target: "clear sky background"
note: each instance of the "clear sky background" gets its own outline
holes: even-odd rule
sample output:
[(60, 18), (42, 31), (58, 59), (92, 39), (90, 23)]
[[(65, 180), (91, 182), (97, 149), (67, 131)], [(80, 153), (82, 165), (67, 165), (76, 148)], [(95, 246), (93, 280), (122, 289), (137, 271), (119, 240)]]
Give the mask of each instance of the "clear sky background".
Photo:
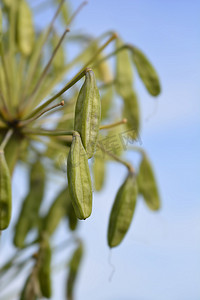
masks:
[[(82, 222), (79, 233), (86, 241), (86, 252), (76, 291), (77, 300), (178, 300), (200, 300), (200, 203), (199, 199), (200, 141), (200, 25), (200, 1), (140, 0), (117, 0), (103, 1), (91, 0), (78, 16), (72, 29), (83, 29), (96, 36), (110, 29), (114, 29), (123, 37), (124, 41), (136, 45), (146, 53), (158, 72), (161, 80), (162, 88), (162, 94), (156, 99), (149, 96), (140, 81), (136, 78), (136, 86), (140, 101), (142, 117), (142, 128), (140, 133), (142, 144), (152, 161), (158, 182), (162, 201), (162, 208), (160, 212), (154, 213), (148, 210), (140, 198), (132, 225), (123, 243), (118, 247), (110, 251), (106, 242), (107, 229), (110, 210), (117, 190), (124, 179), (126, 171), (121, 165), (109, 163), (107, 182), (103, 192), (94, 195), (94, 206), (92, 216), (86, 222)], [(55, 274), (55, 287), (56, 293), (53, 300), (64, 300), (64, 292), (57, 286), (64, 278), (64, 271)], [(19, 181), (15, 175), (14, 188), (18, 189)], [(73, 0), (73, 8), (77, 7), (81, 1)], [(128, 152), (127, 157), (132, 160), (132, 153)]]
[[(200, 141), (200, 23), (199, 15), (200, 7), (200, 1), (171, 1), (167, 0), (157, 1), (138, 0), (108, 1), (97, 1), (93, 0), (86, 6), (77, 19), (77, 28), (83, 27), (92, 34), (98, 35), (110, 28), (115, 30), (122, 36), (125, 41), (133, 44), (144, 50), (158, 71), (162, 85), (162, 94), (156, 99), (149, 96), (140, 81), (136, 79), (136, 84), (141, 106), (142, 117), (143, 121), (141, 133), (142, 145), (147, 151), (153, 163), (158, 180), (162, 201), (162, 210), (158, 213), (153, 213), (146, 208), (142, 201), (139, 202), (132, 225), (123, 243), (117, 248), (113, 249), (111, 253), (106, 245), (106, 236), (109, 212), (118, 187), (124, 178), (126, 170), (116, 164), (110, 165), (108, 181), (103, 192), (94, 196), (94, 208), (92, 218), (83, 224), (81, 231), (87, 242), (87, 251), (77, 291), (77, 299), (114, 300), (190, 300), (200, 300), (200, 203), (199, 199)], [(112, 272), (112, 268), (109, 264), (109, 254), (112, 263), (115, 267), (115, 271), (110, 282), (109, 277)], [(73, 1), (75, 7), (81, 1)], [(131, 159), (131, 153), (127, 156)]]

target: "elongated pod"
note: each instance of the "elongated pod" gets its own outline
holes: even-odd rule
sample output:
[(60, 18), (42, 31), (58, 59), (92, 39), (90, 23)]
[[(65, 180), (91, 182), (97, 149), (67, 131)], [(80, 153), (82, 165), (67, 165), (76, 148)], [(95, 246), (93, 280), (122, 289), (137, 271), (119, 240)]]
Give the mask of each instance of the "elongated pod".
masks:
[(159, 78), (156, 71), (150, 62), (147, 58), (142, 51), (135, 47), (133, 47), (131, 48), (132, 52), (132, 55), (133, 61), (135, 65), (139, 75), (149, 93), (153, 96), (156, 96), (160, 94), (161, 90), (160, 81), (159, 83)]
[(114, 202), (111, 212), (109, 221), (108, 232), (108, 243), (109, 247), (114, 247), (119, 245), (124, 238), (130, 226), (135, 208), (136, 204), (137, 194), (137, 184), (136, 179), (134, 174), (129, 173), (127, 177), (122, 185), (119, 189)]
[(87, 155), (85, 150), (82, 144), (81, 137), (77, 131), (73, 136), (73, 138), (67, 162), (67, 170), (68, 184), (72, 202), (77, 218), (81, 219), (85, 219), (89, 217), (92, 211), (92, 187)]
[(4, 151), (0, 149), (0, 230), (3, 230), (7, 228), (10, 222), (12, 205), (11, 180), (9, 171), (5, 158)]
[(83, 255), (83, 247), (81, 242), (80, 244), (75, 250), (69, 263), (69, 272), (67, 280), (67, 287), (66, 292), (67, 300), (71, 300), (75, 298), (73, 296), (74, 292), (74, 288), (76, 281), (78, 273), (82, 259)]
[(30, 174), (30, 188), (29, 192), (25, 198), (15, 227), (14, 242), (15, 246), (20, 248), (24, 246), (24, 243), (27, 235), (30, 230), (38, 225), (39, 215), (39, 211), (41, 203), (43, 199), (45, 184), (45, 171), (43, 166), (40, 161), (36, 161), (32, 166)]
[(44, 220), (44, 231), (50, 236), (52, 235), (58, 226), (62, 218), (67, 214), (69, 205), (71, 204), (71, 200), (69, 195), (69, 191), (68, 188), (64, 188), (55, 199), (50, 208)]
[(28, 56), (31, 54), (33, 48), (34, 42), (34, 28), (33, 23), (31, 10), (28, 4), (25, 0), (20, 0), (18, 6), (19, 4), (18, 13), (17, 33), (18, 41), (18, 45), (20, 50), (23, 55)]
[(99, 92), (96, 83), (95, 75), (91, 69), (87, 69), (85, 76), (85, 81), (79, 93), (76, 105), (75, 111), (75, 115), (74, 130), (78, 132), (81, 137), (83, 145), (88, 155), (88, 159), (92, 157), (95, 150), (99, 129), (101, 117), (101, 105)]
[(155, 211), (160, 209), (160, 198), (159, 193), (156, 182), (155, 176), (150, 162), (146, 155), (144, 155), (140, 164), (140, 166), (137, 178), (139, 192), (143, 197), (145, 201), (145, 202), (150, 209)]
[(40, 288), (43, 297), (50, 298), (52, 293), (51, 286), (51, 250), (50, 245), (47, 239), (47, 237), (45, 237), (41, 242), (40, 247), (39, 254), (38, 252), (39, 258), (38, 277)]

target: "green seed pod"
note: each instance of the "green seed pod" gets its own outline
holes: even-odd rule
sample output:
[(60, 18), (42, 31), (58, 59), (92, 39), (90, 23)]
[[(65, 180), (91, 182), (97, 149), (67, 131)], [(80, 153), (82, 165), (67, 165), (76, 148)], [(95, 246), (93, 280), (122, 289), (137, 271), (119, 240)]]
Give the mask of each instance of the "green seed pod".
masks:
[[(61, 44), (52, 62), (53, 71), (55, 72), (59, 72), (61, 70), (65, 67), (65, 50), (63, 46)], [(55, 32), (52, 37), (52, 45), (53, 51), (57, 45), (60, 38)]]
[(123, 115), (127, 120), (127, 122), (125, 125), (125, 126), (127, 129), (126, 133), (132, 140), (137, 139), (139, 131), (140, 125), (140, 113), (139, 106), (136, 93), (132, 90), (123, 100), (124, 100), (124, 104)]
[(60, 192), (53, 202), (44, 220), (44, 231), (50, 236), (52, 235), (58, 226), (61, 220), (66, 214), (68, 210), (68, 207), (71, 202), (68, 188), (66, 188)]
[[(95, 69), (96, 78), (104, 82), (105, 84), (110, 82), (114, 79), (113, 78), (110, 67), (107, 61), (105, 60), (101, 62)], [(98, 59), (100, 60), (104, 56), (100, 55), (99, 55)]]
[(102, 188), (105, 182), (105, 175), (106, 171), (105, 169), (106, 165), (105, 163), (105, 159), (104, 159), (99, 155), (95, 155), (94, 158), (93, 168), (94, 182), (94, 186), (96, 191), (100, 191)]
[(20, 50), (23, 55), (28, 56), (30, 55), (33, 49), (35, 36), (34, 35), (34, 27), (32, 17), (32, 13), (30, 8), (28, 4), (25, 0), (21, 0), (20, 2), (19, 0), (18, 19), (17, 27), (18, 45)]
[(37, 279), (35, 270), (34, 269), (28, 277), (26, 281), (20, 297), (20, 300), (36, 300), (38, 298), (37, 295), (38, 283), (38, 279)]
[[(116, 58), (116, 90), (119, 95), (123, 98), (127, 97), (132, 91), (133, 79), (133, 75), (131, 59), (130, 59), (128, 50), (127, 49), (123, 49), (117, 53)], [(123, 43), (121, 39), (117, 39), (116, 42), (116, 49), (120, 48), (123, 44)]]
[[(21, 136), (18, 134), (14, 132), (13, 134), (6, 145), (5, 149), (4, 150), (5, 156), (10, 173), (12, 177), (12, 175), (18, 159), (21, 152), (22, 141), (23, 141)], [(3, 138), (5, 135), (6, 131), (2, 131), (1, 133), (0, 131), (0, 142), (2, 142)]]
[(101, 104), (99, 92), (96, 83), (95, 77), (93, 72), (90, 68), (86, 73), (85, 77), (85, 81), (81, 89), (77, 100), (75, 112), (75, 118), (74, 129), (80, 134), (84, 148), (85, 148), (88, 155), (88, 159), (92, 157), (95, 150), (97, 138), (98, 138), (99, 129), (101, 117)]
[(48, 241), (46, 237), (41, 241), (40, 248), (38, 255), (39, 259), (38, 276), (40, 289), (43, 297), (50, 298), (52, 293), (51, 288), (51, 249)]
[(92, 187), (89, 168), (87, 155), (81, 141), (80, 135), (76, 132), (73, 136), (73, 138), (67, 162), (67, 173), (69, 189), (72, 202), (77, 218), (81, 219), (85, 219), (89, 217), (92, 211)]
[(68, 223), (70, 230), (74, 231), (75, 230), (76, 230), (78, 223), (78, 218), (77, 218), (75, 213), (74, 208), (71, 202), (70, 201), (67, 213), (68, 221)]
[(109, 112), (112, 105), (113, 96), (114, 92), (113, 94), (113, 89), (112, 87), (108, 87), (103, 95), (102, 94), (101, 101), (101, 120), (107, 119), (109, 116)]
[(137, 194), (137, 185), (135, 175), (131, 173), (129, 173), (125, 181), (119, 189), (114, 202), (111, 212), (109, 221), (108, 232), (108, 243), (109, 247), (114, 247), (119, 245), (125, 236), (130, 226), (135, 208), (136, 204)]
[[(61, 18), (64, 24), (64, 25), (68, 25), (68, 23), (72, 14), (70, 5), (69, 1), (65, 1), (62, 6), (61, 11)], [(60, 1), (58, 0), (54, 0), (55, 4), (60, 4)]]
[(146, 155), (144, 155), (140, 165), (138, 174), (137, 179), (138, 186), (139, 192), (143, 197), (147, 205), (151, 210), (155, 211), (160, 209), (160, 199), (158, 189), (156, 183), (156, 181), (152, 167)]
[(159, 79), (157, 74), (154, 68), (144, 54), (138, 48), (134, 47), (131, 47), (132, 51), (133, 55), (132, 54), (133, 61), (137, 69), (139, 75), (149, 93), (153, 96), (156, 96), (160, 94), (161, 89)]
[(24, 246), (24, 242), (26, 237), (28, 233), (33, 227), (38, 226), (39, 212), (40, 206), (43, 198), (45, 185), (45, 171), (42, 165), (38, 160), (32, 167), (30, 175), (30, 187), (29, 192), (24, 201), (15, 227), (14, 242), (15, 246), (20, 248)]
[(9, 226), (11, 215), (12, 203), (11, 180), (9, 170), (5, 159), (4, 152), (4, 151), (0, 149), (0, 230), (4, 230), (5, 229)]
[(83, 254), (83, 247), (81, 243), (80, 244), (74, 252), (69, 264), (69, 273), (67, 279), (67, 287), (66, 294), (67, 300), (71, 300), (74, 299), (73, 295), (74, 291), (74, 287), (77, 277), (80, 266), (82, 260)]

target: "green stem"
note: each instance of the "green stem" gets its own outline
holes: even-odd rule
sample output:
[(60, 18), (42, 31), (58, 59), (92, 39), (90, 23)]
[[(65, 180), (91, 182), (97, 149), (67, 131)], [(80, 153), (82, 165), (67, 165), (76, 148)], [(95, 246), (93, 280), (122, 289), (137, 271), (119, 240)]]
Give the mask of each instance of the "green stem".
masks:
[(61, 0), (61, 1), (50, 23), (48, 27), (47, 28), (46, 32), (44, 32), (43, 37), (41, 43), (39, 48), (38, 46), (38, 50), (35, 55), (34, 58), (30, 64), (31, 66), (28, 71), (27, 78), (22, 98), (23, 100), (26, 98), (27, 92), (34, 77), (37, 70), (38, 65), (43, 52), (43, 48), (49, 36), (52, 31), (54, 23), (61, 10), (62, 6), (63, 5), (65, 0)]
[(83, 70), (86, 67), (90, 67), (90, 65), (98, 56), (111, 42), (117, 38), (117, 34), (115, 33), (114, 32), (110, 38), (109, 38), (107, 42), (106, 42), (101, 46), (90, 60), (84, 65)]
[(86, 1), (82, 2), (72, 15), (67, 23), (68, 26), (71, 24), (78, 14), (82, 9), (82, 8), (89, 2)]
[(3, 71), (5, 76), (5, 82), (7, 91), (7, 95), (9, 103), (10, 103), (11, 94), (10, 91), (11, 90), (10, 87), (9, 78), (8, 74), (7, 69), (5, 58), (3, 44), (4, 43), (0, 42), (0, 54), (2, 62)]
[(46, 76), (54, 58), (57, 52), (60, 47), (60, 46), (63, 41), (65, 36), (69, 31), (69, 29), (66, 29), (61, 37), (52, 54), (40, 77), (30, 97), (29, 99), (28, 97), (28, 101), (27, 106), (25, 103), (25, 107), (26, 108), (22, 109), (21, 115), (23, 112), (23, 114), (31, 107), (34, 102), (35, 98), (36, 97), (40, 87), (44, 80)]
[(119, 52), (130, 47), (130, 46), (125, 44), (123, 45), (117, 49), (106, 56), (105, 56), (98, 61), (93, 65), (92, 64), (92, 68), (95, 68), (100, 65), (103, 61), (107, 60), (118, 53)]
[(62, 130), (64, 131), (47, 130), (41, 130), (25, 128), (21, 131), (25, 134), (33, 135), (48, 136), (60, 136), (73, 135), (74, 133), (73, 129), (72, 131), (66, 131)]
[(106, 125), (103, 125), (99, 127), (99, 130), (110, 129), (123, 124), (127, 123), (127, 119), (123, 119), (123, 120), (110, 124)]
[(101, 145), (100, 144), (99, 142), (97, 145), (97, 147), (101, 149), (102, 151), (103, 152), (114, 159), (115, 160), (124, 165), (128, 168), (129, 172), (134, 173), (135, 173), (133, 166), (131, 164), (120, 158), (114, 154), (107, 150)]
[(6, 134), (0, 146), (0, 150), (3, 151), (7, 144), (9, 140), (13, 133), (13, 129), (10, 129)]
[(43, 104), (34, 110), (27, 118), (28, 119), (39, 113), (39, 112), (45, 108), (50, 104), (56, 99), (69, 89), (84, 76), (85, 76), (86, 72), (92, 70), (90, 69), (85, 69), (79, 74), (75, 76), (74, 77), (67, 85), (65, 85), (63, 89), (62, 89), (55, 95), (49, 99)]
[(64, 106), (64, 101), (61, 101), (60, 103), (50, 107), (40, 113), (29, 119), (22, 121), (18, 123), (18, 127), (22, 127), (27, 125), (39, 118), (44, 114), (50, 111), (55, 108), (59, 107), (60, 106)]
[(57, 98), (70, 88), (85, 75), (86, 72), (90, 70), (90, 69), (87, 68), (98, 56), (104, 49), (105, 48), (115, 39), (117, 38), (117, 34), (115, 33), (114, 32), (110, 38), (109, 38), (107, 42), (102, 45), (95, 54), (82, 68), (72, 79), (62, 90), (48, 100), (42, 105), (40, 106), (30, 115), (27, 117), (29, 118), (31, 117), (43, 109), (47, 106)]

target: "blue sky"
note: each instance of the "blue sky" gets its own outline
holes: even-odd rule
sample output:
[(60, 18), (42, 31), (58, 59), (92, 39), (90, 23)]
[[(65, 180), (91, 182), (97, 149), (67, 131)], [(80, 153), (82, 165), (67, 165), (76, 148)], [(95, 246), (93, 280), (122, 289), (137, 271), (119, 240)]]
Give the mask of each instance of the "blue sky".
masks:
[[(158, 182), (162, 199), (162, 208), (160, 212), (154, 213), (148, 210), (140, 198), (132, 225), (123, 243), (117, 248), (110, 251), (106, 243), (106, 237), (109, 213), (117, 190), (124, 178), (126, 171), (121, 165), (110, 164), (108, 170), (108, 179), (104, 190), (100, 193), (94, 195), (94, 207), (92, 217), (82, 224), (79, 233), (86, 241), (86, 253), (77, 287), (77, 299), (98, 300), (195, 300), (200, 300), (200, 203), (199, 198), (200, 142), (200, 83), (200, 21), (199, 17), (200, 1), (177, 1), (164, 0), (160, 1), (134, 0), (103, 1), (91, 0), (78, 16), (74, 25), (74, 29), (83, 29), (96, 36), (110, 29), (114, 29), (122, 36), (124, 40), (137, 46), (145, 52), (159, 73), (162, 85), (162, 94), (156, 99), (149, 96), (135, 74), (135, 82), (140, 102), (143, 123), (141, 133), (142, 145), (149, 155), (153, 164)], [(55, 287), (56, 293), (53, 299), (63, 299), (63, 292), (59, 289), (58, 282), (63, 280), (64, 271), (56, 274)], [(109, 278), (112, 272), (111, 264), (115, 266), (115, 271), (110, 282)], [(73, 8), (77, 7), (81, 1), (73, 0)], [(17, 189), (18, 182), (16, 177), (13, 188)], [(127, 157), (132, 161), (132, 153), (128, 152)]]
[[(162, 94), (156, 99), (149, 96), (140, 81), (136, 78), (137, 91), (139, 96), (143, 121), (141, 134), (142, 144), (149, 154), (153, 163), (158, 180), (162, 201), (162, 210), (158, 213), (152, 213), (146, 208), (141, 200), (138, 204), (134, 220), (126, 238), (121, 246), (111, 251), (111, 260), (115, 268), (115, 272), (110, 283), (109, 278), (113, 268), (109, 265), (109, 251), (106, 245), (106, 235), (109, 213), (117, 188), (121, 183), (126, 173), (120, 166), (110, 165), (108, 181), (102, 194), (95, 195), (93, 215), (91, 219), (83, 225), (81, 232), (87, 241), (87, 254), (80, 278), (77, 294), (77, 299), (134, 300), (200, 299), (200, 289), (199, 285), (200, 271), (200, 225), (199, 174), (200, 164), (199, 156), (200, 150), (200, 104), (199, 100), (200, 94), (200, 22), (199, 17), (200, 1), (146, 1), (132, 0), (114, 1), (90, 1), (80, 14), (76, 23), (78, 28), (83, 27), (95, 35), (100, 34), (106, 30), (113, 29), (120, 33), (124, 40), (137, 46), (145, 52), (158, 71), (162, 85)], [(127, 152), (128, 157), (132, 160), (132, 154)], [(79, 1), (74, 1), (74, 6), (78, 5)]]

